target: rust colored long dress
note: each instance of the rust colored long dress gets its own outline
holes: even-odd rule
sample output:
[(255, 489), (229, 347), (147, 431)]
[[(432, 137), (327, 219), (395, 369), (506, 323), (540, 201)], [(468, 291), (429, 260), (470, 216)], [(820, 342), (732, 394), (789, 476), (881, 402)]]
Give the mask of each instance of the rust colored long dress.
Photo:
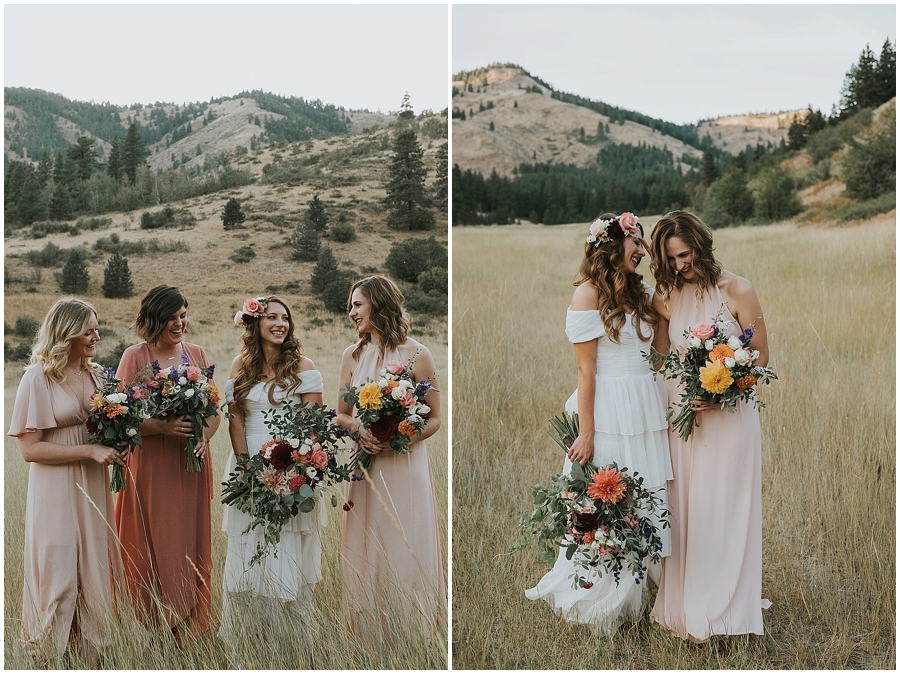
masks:
[[(192, 473), (185, 471), (186, 439), (165, 435), (144, 436), (144, 446), (129, 454), (127, 461), (127, 490), (119, 492), (116, 507), (116, 523), (121, 543), (127, 586), (138, 617), (147, 625), (166, 623), (171, 628), (183, 623), (196, 635), (209, 630), (212, 558), (211, 551), (211, 522), (212, 474), (209, 454), (204, 458), (200, 472)], [(125, 349), (116, 376), (126, 383), (134, 382), (137, 373), (153, 360), (149, 347), (143, 342)], [(183, 342), (185, 352), (192, 364), (205, 367), (209, 362), (202, 347)], [(154, 597), (155, 593), (162, 605), (162, 617)]]

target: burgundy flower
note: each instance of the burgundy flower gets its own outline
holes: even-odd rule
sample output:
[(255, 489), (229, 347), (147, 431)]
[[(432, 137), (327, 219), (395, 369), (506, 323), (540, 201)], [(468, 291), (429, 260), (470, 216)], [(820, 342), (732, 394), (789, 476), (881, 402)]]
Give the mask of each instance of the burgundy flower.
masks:
[(94, 420), (89, 418), (86, 422), (86, 427), (87, 431), (91, 436), (95, 436), (99, 432), (99, 428)]
[(349, 500), (344, 503), (342, 507), (345, 512), (349, 512), (354, 506), (354, 502), (351, 500)]
[(389, 415), (383, 415), (379, 420), (372, 424), (369, 430), (379, 442), (389, 442), (392, 438), (398, 434), (399, 421), (396, 417)]
[(268, 459), (273, 468), (277, 470), (283, 470), (292, 465), (293, 461), (291, 455), (293, 449), (289, 444), (281, 443), (272, 447), (269, 452)]

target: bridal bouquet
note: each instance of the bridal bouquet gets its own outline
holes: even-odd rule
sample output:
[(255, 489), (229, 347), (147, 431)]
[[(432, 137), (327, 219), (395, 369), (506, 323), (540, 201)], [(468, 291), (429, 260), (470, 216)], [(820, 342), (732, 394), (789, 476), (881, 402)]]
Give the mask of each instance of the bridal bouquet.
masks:
[[(642, 478), (615, 463), (599, 468), (588, 462), (583, 467), (577, 462), (573, 462), (570, 474), (552, 475), (550, 489), (538, 484), (532, 488), (534, 512), (522, 516), (520, 524), (525, 530), (526, 542), (512, 547), (513, 552), (525, 548), (530, 538), (535, 538), (543, 549), (548, 563), (552, 564), (558, 551), (563, 547), (567, 559), (573, 561), (577, 569), (572, 576), (574, 586), (587, 589), (593, 586), (591, 574), (602, 577), (603, 573), (612, 573), (618, 586), (622, 569), (626, 568), (641, 581), (647, 572), (646, 561), (659, 561), (662, 543), (650, 514), (656, 513), (664, 528), (668, 527), (668, 513), (662, 498), (644, 487)], [(550, 419), (553, 430), (550, 435), (567, 452), (578, 434), (578, 418), (576, 413)]]
[[(139, 428), (139, 424), (145, 419), (149, 418), (147, 390), (141, 383), (126, 387), (115, 375), (113, 368), (106, 368), (104, 376), (104, 380), (91, 397), (91, 406), (86, 423), (86, 427), (92, 444), (100, 444), (117, 450), (122, 456), (142, 444)], [(123, 466), (113, 462), (110, 489), (114, 493), (127, 489)]]
[[(748, 347), (756, 329), (753, 325), (742, 332), (741, 336), (726, 336), (725, 331), (734, 321), (722, 321), (723, 305), (711, 323), (700, 323), (685, 330), (684, 335), (688, 346), (683, 354), (671, 349), (665, 356), (654, 352), (645, 357), (652, 362), (662, 362), (661, 373), (668, 379), (676, 379), (684, 388), (680, 403), (681, 407), (672, 424), (674, 430), (678, 432), (683, 441), (687, 441), (696, 425), (696, 413), (691, 409), (697, 399), (701, 398), (725, 411), (733, 412), (739, 401), (753, 402), (758, 409), (766, 406), (755, 397), (756, 386), (777, 379), (775, 372), (770, 368), (754, 365), (760, 353)], [(675, 413), (671, 408), (666, 415), (670, 418)]]
[(197, 472), (201, 470), (200, 461), (193, 451), (203, 437), (203, 428), (208, 427), (207, 417), (216, 415), (219, 401), (219, 392), (212, 380), (215, 366), (203, 367), (192, 365), (186, 356), (182, 353), (182, 364), (162, 369), (157, 361), (153, 361), (137, 376), (150, 390), (149, 406), (151, 418), (166, 419), (178, 416), (191, 422), (194, 434), (187, 440), (186, 472)]
[[(235, 469), (223, 485), (222, 504), (233, 506), (253, 517), (245, 533), (264, 525), (264, 544), (258, 544), (250, 565), (257, 564), (271, 549), (274, 553), (284, 524), (299, 513), (312, 511), (325, 488), (350, 478), (350, 469), (336, 460), (340, 438), (348, 433), (332, 422), (336, 412), (322, 406), (310, 404), (294, 404), (288, 401), (281, 408), (264, 411), (264, 421), (273, 439), (263, 445), (260, 452), (251, 456), (239, 455)], [(337, 496), (332, 494), (332, 506), (337, 505)]]
[[(415, 436), (421, 433), (425, 426), (431, 409), (424, 401), (426, 393), (433, 388), (428, 380), (414, 381), (411, 364), (405, 366), (397, 360), (387, 362), (381, 370), (377, 381), (368, 381), (359, 389), (349, 385), (342, 391), (341, 397), (349, 406), (358, 409), (357, 416), (363, 426), (371, 432), (379, 442), (389, 442), (392, 449), (401, 454), (408, 453), (410, 444)], [(360, 467), (369, 469), (374, 456), (358, 450), (349, 464), (352, 469)]]

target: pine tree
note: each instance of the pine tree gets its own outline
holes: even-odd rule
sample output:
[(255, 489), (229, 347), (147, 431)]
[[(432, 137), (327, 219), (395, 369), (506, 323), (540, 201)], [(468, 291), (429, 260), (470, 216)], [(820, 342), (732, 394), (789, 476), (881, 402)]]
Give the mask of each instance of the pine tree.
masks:
[(410, 97), (408, 91), (404, 95), (401, 104), (401, 110), (399, 114), (400, 119), (410, 120), (414, 119), (415, 115), (413, 108), (410, 101)]
[(438, 147), (436, 162), (435, 179), (433, 187), (435, 203), (440, 208), (445, 210), (448, 205), (448, 144), (445, 143)]
[(702, 166), (703, 184), (708, 187), (715, 181), (718, 176), (718, 172), (716, 166), (715, 159), (710, 148), (707, 148), (704, 152), (702, 159)]
[(104, 270), (104, 281), (102, 287), (104, 297), (109, 298), (125, 298), (133, 296), (134, 292), (134, 286), (129, 267), (127, 258), (122, 257), (117, 250), (109, 259), (106, 267)]
[(877, 97), (878, 84), (876, 80), (876, 61), (868, 43), (860, 56), (858, 62), (852, 66), (847, 73), (841, 93), (841, 107), (840, 116), (843, 120), (864, 108), (878, 106)]
[(240, 227), (245, 220), (246, 217), (241, 208), (240, 203), (236, 198), (231, 198), (226, 203), (220, 216), (225, 230), (231, 230)]
[(85, 136), (78, 138), (75, 144), (69, 146), (66, 155), (66, 163), (70, 164), (72, 172), (76, 180), (85, 181), (89, 180), (94, 171), (99, 166), (97, 162), (97, 154), (94, 145), (94, 140)]
[(310, 278), (310, 285), (312, 293), (317, 296), (321, 295), (326, 289), (329, 284), (336, 280), (340, 279), (343, 275), (339, 269), (337, 260), (329, 246), (322, 246), (318, 256), (317, 262)]
[(66, 185), (57, 182), (54, 189), (49, 208), (49, 217), (54, 220), (64, 221), (70, 219), (72, 216), (71, 200)]
[(86, 254), (83, 248), (74, 248), (69, 251), (66, 262), (60, 271), (53, 275), (58, 284), (61, 291), (65, 293), (74, 294), (83, 293), (88, 290), (89, 282), (89, 276), (86, 257)]
[(894, 46), (891, 43), (890, 39), (886, 39), (882, 49), (878, 63), (875, 70), (876, 92), (878, 105), (887, 101), (896, 96), (896, 54)]
[(431, 205), (425, 186), (427, 172), (423, 160), (424, 152), (418, 142), (415, 130), (408, 128), (398, 131), (395, 138), (391, 163), (388, 169), (388, 181), (385, 187), (387, 192), (384, 202), (389, 210), (387, 221), (389, 226), (413, 230), (429, 230), (434, 228), (434, 214), (428, 209)]
[(107, 164), (107, 174), (117, 182), (121, 179), (120, 152), (118, 135), (113, 140), (110, 153)]
[(328, 217), (325, 208), (324, 203), (319, 199), (318, 195), (314, 195), (313, 199), (308, 202), (308, 208), (304, 216), (305, 222), (312, 227), (319, 235), (323, 235), (326, 231), (328, 227)]
[(321, 243), (319, 234), (315, 227), (306, 222), (301, 222), (296, 228), (289, 239), (289, 243), (291, 247), (290, 255), (290, 259), (297, 261), (313, 261), (317, 260), (320, 251)]
[(42, 188), (52, 179), (54, 162), (48, 150), (44, 150), (37, 168), (37, 175)]
[(122, 171), (133, 185), (136, 181), (136, 175), (138, 167), (145, 163), (146, 157), (149, 156), (149, 152), (140, 137), (135, 124), (131, 124), (127, 132), (122, 149)]

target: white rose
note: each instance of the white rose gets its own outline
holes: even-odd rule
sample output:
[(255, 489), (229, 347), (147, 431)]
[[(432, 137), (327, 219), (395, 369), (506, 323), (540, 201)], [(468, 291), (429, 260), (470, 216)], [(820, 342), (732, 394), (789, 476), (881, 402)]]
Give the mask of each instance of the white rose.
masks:
[(426, 414), (430, 412), (431, 410), (430, 406), (429, 406), (425, 404), (419, 404), (418, 409), (417, 411), (422, 414)]
[(712, 351), (714, 347), (714, 343), (712, 339), (709, 339), (705, 341), (704, 345), (707, 351)]
[(724, 361), (725, 366), (729, 369), (735, 368), (734, 367), (736, 362), (734, 358), (730, 357), (726, 357)]
[(187, 384), (187, 378), (183, 376), (180, 376), (178, 380), (178, 383), (183, 386)]
[(411, 414), (407, 416), (406, 421), (411, 424), (417, 424), (422, 422), (424, 418), (416, 414)]
[(405, 390), (401, 386), (397, 386), (391, 390), (391, 397), (395, 400), (400, 400), (405, 394)]
[(181, 389), (181, 387), (176, 385), (173, 385), (170, 389), (170, 394), (173, 395), (178, 393)]
[(749, 361), (750, 357), (749, 352), (745, 349), (741, 348), (734, 351), (734, 361), (740, 365), (747, 365)]
[(137, 435), (137, 429), (133, 428), (129, 428), (127, 429), (126, 430), (126, 434), (130, 437)]
[(741, 349), (742, 345), (741, 341), (735, 336), (730, 336), (727, 342), (728, 346), (733, 350)]
[(299, 439), (295, 438), (290, 438), (286, 440), (287, 444), (288, 444), (295, 449), (299, 448), (300, 443)]
[(311, 439), (309, 438), (307, 438), (303, 440), (303, 444), (309, 446), (311, 446), (313, 443)]
[(699, 338), (695, 336), (691, 336), (688, 340), (688, 346), (691, 348), (699, 348), (703, 342)]
[(754, 362), (758, 359), (760, 354), (758, 350), (753, 350), (751, 353), (751, 358), (752, 362)]
[(379, 381), (378, 383), (380, 388), (384, 388), (388, 386), (388, 381), (386, 378), (382, 377)]
[(195, 392), (194, 390), (189, 388), (185, 392), (183, 397), (187, 399), (192, 398)]
[(313, 467), (308, 465), (305, 469), (306, 475), (311, 478), (315, 479), (317, 476), (317, 470)]

